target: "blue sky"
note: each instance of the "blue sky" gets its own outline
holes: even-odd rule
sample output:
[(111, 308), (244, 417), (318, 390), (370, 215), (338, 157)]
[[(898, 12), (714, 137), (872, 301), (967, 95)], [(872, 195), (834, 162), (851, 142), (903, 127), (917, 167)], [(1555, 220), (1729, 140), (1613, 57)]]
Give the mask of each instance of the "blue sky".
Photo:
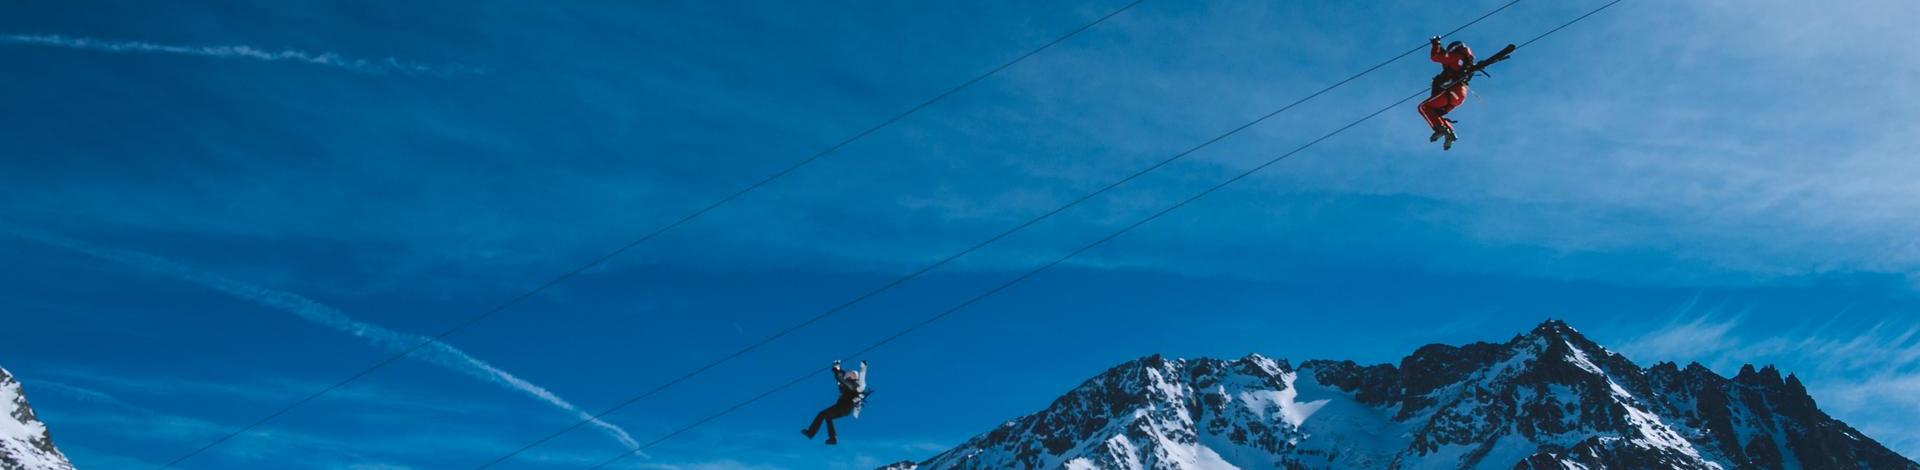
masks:
[[(0, 317), (9, 327), (0, 362), (21, 377), (59, 444), (85, 469), (154, 466), (511, 297), (1126, 3), (993, 1), (935, 5), (922, 2), (609, 2), (571, 7), (460, 3), (129, 5), (118, 2), (9, 5), (0, 17), (0, 59), (15, 65), (0, 86), (0, 186)], [(829, 381), (779, 394), (625, 461), (627, 468), (859, 468), (928, 455), (1045, 403), (1108, 365), (1146, 354), (1393, 360), (1425, 343), (1503, 339), (1549, 317), (1562, 318), (1641, 362), (1698, 360), (1728, 374), (1745, 362), (1775, 363), (1806, 378), (1822, 407), (1908, 455), (1920, 454), (1920, 295), (1920, 158), (1920, 91), (1913, 2), (1629, 1), (1530, 47), (1473, 87), (1454, 152), (1439, 153), (1411, 108), (1387, 114), (873, 354), (875, 403), (833, 449), (792, 435), (832, 394)], [(1149, 2), (529, 301), (193, 460), (186, 467), (453, 468), (475, 465), (904, 274), (1422, 42), (1504, 2)], [(860, 347), (1425, 86), (1433, 65), (1413, 56), (793, 336), (519, 457), (512, 468), (581, 468), (622, 451), (621, 432), (645, 442)], [(1461, 34), (1482, 49), (1534, 36), (1603, 2), (1525, 1)]]

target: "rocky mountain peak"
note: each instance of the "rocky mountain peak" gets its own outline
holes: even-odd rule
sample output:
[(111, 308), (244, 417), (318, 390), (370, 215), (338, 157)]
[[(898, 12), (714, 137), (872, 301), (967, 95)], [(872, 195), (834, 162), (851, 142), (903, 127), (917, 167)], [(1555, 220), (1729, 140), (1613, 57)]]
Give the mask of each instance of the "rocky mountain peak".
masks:
[(1551, 337), (1563, 339), (1577, 337), (1584, 340), (1580, 333), (1562, 320), (1548, 319), (1532, 329), (1528, 334), (1534, 336)]
[(1734, 381), (1745, 384), (1763, 387), (1778, 387), (1784, 385), (1782, 376), (1774, 366), (1768, 365), (1756, 370), (1752, 364), (1745, 364), (1734, 377)]
[(1508, 342), (1509, 347), (1522, 348), (1531, 348), (1537, 351), (1547, 348), (1559, 352), (1565, 352), (1576, 349), (1589, 356), (1609, 356), (1613, 353), (1591, 340), (1563, 321), (1550, 319), (1541, 323), (1525, 334), (1516, 336)]

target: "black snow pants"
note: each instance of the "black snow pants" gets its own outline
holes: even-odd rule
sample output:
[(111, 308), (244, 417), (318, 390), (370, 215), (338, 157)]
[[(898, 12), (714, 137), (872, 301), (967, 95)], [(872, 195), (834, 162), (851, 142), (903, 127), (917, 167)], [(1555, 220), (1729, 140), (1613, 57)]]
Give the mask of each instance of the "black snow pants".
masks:
[(833, 423), (834, 419), (849, 416), (854, 408), (855, 402), (853, 398), (843, 395), (837, 402), (818, 413), (807, 430), (809, 435), (817, 432), (824, 421), (828, 439), (836, 439), (836, 431)]

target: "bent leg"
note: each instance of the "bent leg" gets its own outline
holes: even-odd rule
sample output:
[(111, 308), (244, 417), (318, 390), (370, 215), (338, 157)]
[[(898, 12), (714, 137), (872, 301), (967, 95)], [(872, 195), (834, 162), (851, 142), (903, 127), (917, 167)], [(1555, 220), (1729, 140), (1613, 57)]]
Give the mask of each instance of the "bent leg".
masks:
[(1449, 108), (1446, 104), (1447, 100), (1446, 95), (1437, 95), (1417, 105), (1417, 109), (1419, 113), (1431, 129), (1440, 129), (1446, 124), (1442, 117)]
[(1467, 94), (1467, 89), (1465, 85), (1460, 85), (1442, 94), (1439, 98), (1445, 100), (1436, 110), (1435, 119), (1446, 131), (1450, 135), (1454, 133), (1454, 129), (1450, 120), (1444, 119), (1444, 116), (1465, 102)]
[(835, 419), (841, 418), (851, 415), (852, 403), (848, 402), (840, 402), (822, 411), (821, 415), (826, 417), (826, 428), (828, 437), (830, 441), (836, 439), (836, 432), (834, 424)]
[(831, 406), (817, 413), (810, 425), (806, 430), (806, 434), (810, 436), (817, 433), (823, 422), (826, 423), (829, 430), (829, 436), (831, 436), (832, 430), (831, 420), (836, 417), (832, 414), (836, 407)]
[(1450, 123), (1443, 117), (1464, 101), (1465, 87), (1456, 87), (1422, 102), (1417, 109), (1432, 129), (1439, 130), (1444, 130), (1450, 133), (1453, 129)]

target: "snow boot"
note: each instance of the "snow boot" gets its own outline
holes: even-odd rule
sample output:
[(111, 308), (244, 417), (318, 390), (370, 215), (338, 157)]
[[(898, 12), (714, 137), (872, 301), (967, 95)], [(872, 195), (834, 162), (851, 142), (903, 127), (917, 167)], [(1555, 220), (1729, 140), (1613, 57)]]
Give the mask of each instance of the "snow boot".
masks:
[(1457, 139), (1457, 136), (1451, 132), (1446, 132), (1445, 135), (1445, 140), (1443, 144), (1443, 151), (1450, 150), (1453, 144)]
[(799, 432), (808, 439), (812, 439), (815, 435), (816, 431), (812, 430), (804, 430), (804, 429)]
[(837, 438), (831, 435), (825, 442), (826, 445), (837, 445)]

